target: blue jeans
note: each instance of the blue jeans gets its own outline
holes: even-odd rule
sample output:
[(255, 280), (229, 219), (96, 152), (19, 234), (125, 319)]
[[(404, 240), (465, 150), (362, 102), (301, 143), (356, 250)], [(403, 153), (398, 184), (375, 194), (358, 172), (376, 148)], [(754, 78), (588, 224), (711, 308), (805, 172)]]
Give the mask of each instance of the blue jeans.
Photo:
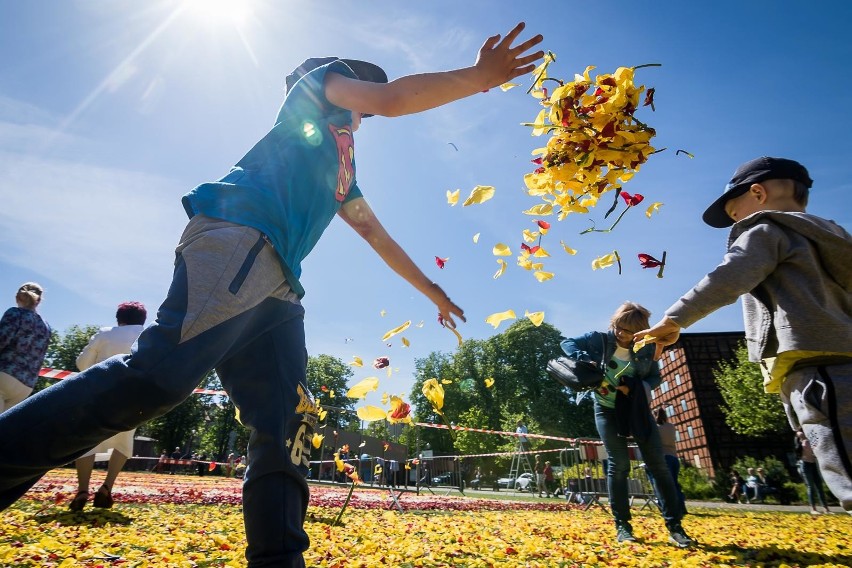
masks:
[(800, 473), (804, 481), (806, 488), (808, 501), (812, 509), (816, 509), (816, 498), (818, 497), (820, 503), (823, 508), (827, 510), (827, 502), (822, 485), (823, 481), (819, 471), (817, 463), (811, 462), (800, 461), (798, 465)]
[(190, 395), (203, 377), (214, 367), (239, 412), (240, 421), (251, 430), (243, 492), (243, 507), (249, 566), (304, 566), (302, 553), (310, 545), (303, 526), (309, 496), (305, 478), (317, 410), (304, 383), (307, 363), (302, 307), (289, 290), (276, 254), (254, 229), (197, 216), (191, 220), (179, 246), (172, 285), (154, 323), (141, 334), (130, 355), (115, 356), (37, 394), (0, 417), (0, 510), (17, 500), (50, 469), (69, 463), (111, 435), (133, 428), (174, 408)]
[[(617, 525), (629, 523), (631, 516), (629, 502), (628, 479), (630, 464), (627, 438), (618, 435), (614, 409), (604, 407), (595, 402), (595, 417), (597, 429), (608, 455), (607, 472), (608, 491), (611, 510)], [(667, 526), (671, 530), (677, 527), (682, 517), (673, 479), (665, 461), (658, 429), (653, 428), (647, 440), (635, 440), (641, 452), (647, 469), (655, 477), (662, 514)]]

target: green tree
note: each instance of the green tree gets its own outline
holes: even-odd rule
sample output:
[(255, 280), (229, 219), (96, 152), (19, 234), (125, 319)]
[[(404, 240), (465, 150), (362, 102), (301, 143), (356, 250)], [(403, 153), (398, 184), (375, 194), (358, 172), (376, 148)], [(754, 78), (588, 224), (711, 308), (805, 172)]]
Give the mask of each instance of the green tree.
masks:
[(740, 435), (757, 436), (774, 433), (788, 432), (789, 426), (779, 395), (765, 393), (763, 387), (763, 376), (759, 364), (749, 362), (746, 345), (741, 345), (736, 349), (734, 361), (721, 361), (717, 368), (713, 370), (713, 375), (722, 395), (724, 402), (722, 409), (729, 427)]
[(351, 367), (338, 358), (325, 354), (316, 355), (309, 357), (307, 367), (307, 384), (316, 402), (325, 407), (332, 407), (323, 423), (332, 428), (344, 430), (357, 430), (360, 426), (360, 422), (355, 414), (355, 402), (344, 395), (348, 391), (347, 383), (354, 373)]
[[(98, 326), (90, 325), (82, 327), (74, 325), (61, 334), (55, 330), (51, 333), (51, 338), (44, 361), (44, 366), (58, 370), (77, 371), (76, 360), (93, 335), (99, 331)], [(55, 383), (54, 379), (40, 377), (35, 385), (34, 392), (37, 392)]]

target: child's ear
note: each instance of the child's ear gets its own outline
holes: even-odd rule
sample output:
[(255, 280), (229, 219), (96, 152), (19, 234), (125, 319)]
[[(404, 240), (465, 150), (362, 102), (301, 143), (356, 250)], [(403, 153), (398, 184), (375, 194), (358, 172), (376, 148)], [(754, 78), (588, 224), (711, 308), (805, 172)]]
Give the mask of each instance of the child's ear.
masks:
[(765, 186), (759, 183), (754, 183), (756, 184), (752, 184), (749, 191), (760, 204), (764, 204), (768, 197), (768, 192)]

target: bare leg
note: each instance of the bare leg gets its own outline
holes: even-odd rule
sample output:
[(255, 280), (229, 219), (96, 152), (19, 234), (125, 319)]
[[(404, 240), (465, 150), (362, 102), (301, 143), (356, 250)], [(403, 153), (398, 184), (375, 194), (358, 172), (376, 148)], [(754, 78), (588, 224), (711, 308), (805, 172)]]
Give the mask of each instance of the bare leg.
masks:
[(111, 456), (109, 460), (107, 474), (103, 484), (105, 486), (111, 491), (117, 477), (122, 470), (128, 458), (123, 454), (113, 449)]
[(78, 492), (88, 492), (90, 480), (94, 465), (95, 459), (95, 455), (89, 455), (77, 459), (75, 462), (77, 472), (78, 484)]

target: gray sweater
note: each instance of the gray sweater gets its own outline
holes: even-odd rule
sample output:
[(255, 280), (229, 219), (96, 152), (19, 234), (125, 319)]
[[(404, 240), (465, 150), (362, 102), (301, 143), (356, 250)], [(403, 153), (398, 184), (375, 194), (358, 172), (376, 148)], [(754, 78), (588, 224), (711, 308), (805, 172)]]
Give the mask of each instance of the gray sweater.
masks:
[(852, 236), (835, 222), (805, 213), (772, 211), (760, 211), (734, 224), (729, 235), (728, 250), (721, 264), (665, 312), (684, 329), (719, 308), (732, 303), (742, 296), (746, 338), (750, 361), (756, 362), (782, 352), (803, 350), (852, 353)]

